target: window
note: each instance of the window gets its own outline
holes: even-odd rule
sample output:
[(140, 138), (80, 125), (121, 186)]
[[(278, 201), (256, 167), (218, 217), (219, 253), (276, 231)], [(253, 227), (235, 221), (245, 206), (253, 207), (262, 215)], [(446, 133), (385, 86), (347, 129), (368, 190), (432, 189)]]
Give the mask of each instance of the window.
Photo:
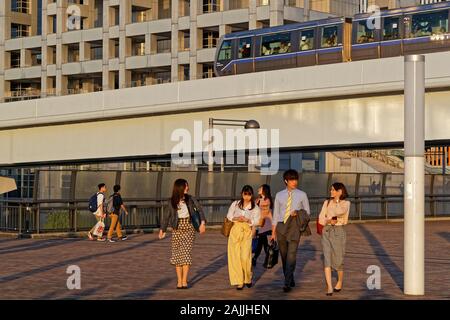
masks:
[(440, 11), (438, 12), (428, 13), (416, 14), (412, 16), (411, 38), (420, 37), (446, 33), (448, 32), (448, 11)]
[(203, 34), (203, 48), (212, 48), (216, 47), (217, 43), (217, 39), (219, 38), (219, 32), (217, 31), (204, 31)]
[(391, 40), (400, 39), (400, 28), (399, 30), (400, 22), (400, 18), (398, 17), (389, 17), (384, 19), (383, 30), (383, 41)]
[(228, 40), (223, 42), (220, 50), (218, 59), (219, 61), (230, 60), (232, 59), (232, 51), (231, 40)]
[(20, 24), (11, 24), (11, 38), (14, 38), (25, 37), (29, 36), (29, 26)]
[(251, 46), (252, 38), (241, 38), (243, 39), (239, 39), (239, 44), (238, 57), (239, 59), (243, 58), (247, 58), (251, 57)]
[(302, 30), (300, 34), (300, 50), (303, 51), (314, 49), (314, 30)]
[(359, 21), (357, 22), (356, 31), (356, 43), (360, 44), (363, 43), (367, 43), (374, 42), (375, 40), (375, 29), (368, 26), (368, 20), (362, 20), (364, 21)]
[(323, 48), (336, 47), (338, 44), (338, 26), (330, 26), (328, 27), (323, 27), (322, 31), (322, 35), (321, 46)]
[(290, 33), (282, 33), (278, 34), (275, 34), (263, 36), (262, 38), (261, 55), (263, 56), (270, 55), (287, 53), (291, 51)]

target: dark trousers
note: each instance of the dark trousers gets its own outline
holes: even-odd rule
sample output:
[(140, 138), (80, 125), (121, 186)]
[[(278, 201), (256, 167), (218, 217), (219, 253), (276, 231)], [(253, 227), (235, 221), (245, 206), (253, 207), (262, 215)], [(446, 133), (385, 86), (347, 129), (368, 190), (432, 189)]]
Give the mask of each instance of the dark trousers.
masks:
[(295, 235), (294, 238), (290, 232), (286, 233), (278, 232), (277, 230), (277, 240), (282, 261), (283, 271), (285, 279), (285, 286), (290, 286), (294, 281), (294, 276), (296, 265), (296, 258), (298, 246), (299, 246), (300, 236), (296, 237)]
[(258, 240), (257, 247), (254, 254), (253, 259), (256, 260), (258, 260), (257, 259), (261, 253), (261, 252), (264, 247), (264, 251), (267, 255), (269, 245), (268, 240), (268, 236), (270, 236), (272, 232), (270, 231), (268, 231), (257, 235)]

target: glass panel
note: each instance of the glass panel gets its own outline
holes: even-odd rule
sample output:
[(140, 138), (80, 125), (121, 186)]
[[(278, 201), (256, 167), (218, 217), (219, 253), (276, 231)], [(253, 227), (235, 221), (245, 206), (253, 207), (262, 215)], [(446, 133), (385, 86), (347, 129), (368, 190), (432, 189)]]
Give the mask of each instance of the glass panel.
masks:
[(355, 195), (356, 180), (357, 175), (355, 174), (333, 174), (331, 183), (339, 182), (344, 184), (350, 197), (351, 197)]
[(404, 178), (403, 174), (388, 174), (386, 180), (386, 195), (403, 195), (404, 185)]
[(382, 175), (380, 174), (361, 174), (360, 177), (359, 189), (358, 191), (360, 196), (377, 195), (381, 195), (382, 187)]
[(44, 200), (53, 199), (63, 199), (70, 200), (71, 178), (72, 171), (40, 171), (39, 173), (38, 200), (46, 199)]
[(276, 193), (285, 189), (287, 187), (286, 186), (283, 180), (283, 173), (284, 172), (280, 171), (275, 175), (272, 175), (270, 178), (270, 182), (271, 190), (273, 198), (275, 198)]
[(201, 176), (200, 197), (232, 197), (232, 186), (233, 172), (221, 172), (219, 173), (202, 173)]
[(93, 171), (80, 171), (77, 172), (75, 192), (75, 199), (89, 199), (94, 193), (98, 191), (98, 184), (102, 183), (106, 183), (107, 190), (106, 194), (108, 195), (113, 193), (113, 187), (115, 183), (116, 179), (116, 171), (105, 171), (101, 172)]
[(252, 38), (244, 38), (239, 40), (239, 46), (238, 57), (239, 59), (243, 58), (247, 58), (251, 57), (251, 46)]
[(434, 178), (434, 188), (433, 193), (436, 195), (450, 195), (450, 175), (435, 175)]
[(335, 47), (338, 45), (338, 26), (331, 26), (329, 27), (324, 27), (322, 30), (322, 35), (321, 46), (322, 48)]
[(440, 11), (440, 12), (416, 14), (412, 16), (412, 21), (411, 38), (420, 37), (446, 33), (448, 30), (448, 11)]
[(258, 190), (258, 189), (261, 185), (266, 183), (267, 179), (267, 176), (264, 176), (259, 173), (238, 173), (237, 177), (236, 188), (236, 195), (235, 193), (236, 198), (239, 198), (241, 193), (242, 188), (244, 185), (248, 185), (252, 186), (254, 193), (255, 199), (257, 198)]
[(374, 42), (375, 40), (375, 29), (371, 28), (369, 28), (367, 19), (363, 21), (361, 21), (357, 22), (356, 29), (357, 34), (356, 35), (356, 43), (365, 43)]
[(400, 18), (398, 17), (389, 17), (384, 19), (383, 32), (383, 41), (391, 40), (400, 39)]
[(275, 34), (263, 36), (262, 38), (261, 55), (263, 56), (268, 55), (272, 55), (286, 53), (290, 52), (291, 50), (290, 33), (283, 33), (279, 34)]
[(222, 43), (221, 49), (219, 53), (219, 57), (218, 59), (219, 61), (230, 60), (232, 59), (232, 51), (231, 40), (227, 40)]
[(303, 51), (314, 49), (314, 30), (305, 30), (300, 32), (300, 50)]
[(196, 194), (196, 182), (197, 172), (164, 172), (162, 177), (161, 196), (163, 198), (170, 198), (172, 194), (173, 186), (175, 180), (180, 179), (184, 179), (188, 181), (189, 187), (189, 194), (194, 195)]
[(158, 172), (122, 172), (121, 177), (121, 194), (123, 198), (157, 198), (157, 186)]
[(328, 174), (324, 173), (323, 174), (319, 173), (303, 173), (300, 177), (299, 185), (299, 189), (307, 193), (308, 197), (328, 197), (329, 192), (328, 189)]

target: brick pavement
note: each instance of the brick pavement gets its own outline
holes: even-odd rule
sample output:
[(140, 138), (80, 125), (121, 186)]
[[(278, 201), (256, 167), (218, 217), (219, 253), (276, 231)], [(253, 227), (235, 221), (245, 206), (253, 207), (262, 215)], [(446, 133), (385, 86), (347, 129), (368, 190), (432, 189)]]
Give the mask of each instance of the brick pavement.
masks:
[[(348, 225), (347, 230), (348, 236), (344, 288), (342, 292), (326, 298), (322, 269), (320, 238), (316, 235), (302, 239), (298, 254), (296, 276), (297, 287), (289, 294), (282, 292), (282, 272), (280, 264), (270, 270), (262, 269), (263, 255), (255, 269), (255, 287), (238, 291), (229, 285), (227, 269), (226, 240), (218, 231), (209, 231), (204, 235), (197, 237), (194, 247), (194, 264), (190, 272), (190, 290), (176, 290), (176, 279), (174, 269), (169, 263), (170, 237), (159, 241), (156, 234), (131, 235), (127, 241), (114, 243), (91, 242), (84, 239), (66, 239), (44, 240), (23, 239), (17, 240), (0, 238), (0, 299), (201, 299), (394, 299), (450, 299), (450, 221), (426, 222), (426, 295), (422, 297), (403, 296), (403, 223), (369, 223)], [(66, 286), (66, 268), (70, 265), (78, 265), (81, 269), (81, 290), (68, 290)], [(381, 270), (381, 290), (368, 290), (366, 286), (368, 276), (366, 272), (368, 265), (378, 265)]]

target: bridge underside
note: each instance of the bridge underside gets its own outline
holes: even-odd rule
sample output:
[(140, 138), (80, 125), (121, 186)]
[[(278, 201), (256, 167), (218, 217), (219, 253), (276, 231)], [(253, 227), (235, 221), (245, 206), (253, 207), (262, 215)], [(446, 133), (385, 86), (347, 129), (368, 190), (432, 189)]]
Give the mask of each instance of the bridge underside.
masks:
[[(201, 147), (202, 134), (208, 127), (208, 118), (243, 119), (256, 119), (269, 137), (268, 143), (274, 145), (276, 141), (270, 139), (271, 130), (279, 130), (279, 148), (317, 148), (335, 146), (348, 146), (401, 144), (403, 140), (403, 57), (372, 60), (258, 73), (174, 83), (155, 86), (125, 89), (1, 104), (0, 120), (0, 166), (40, 163), (156, 156), (171, 154), (180, 142), (180, 136), (189, 132), (191, 142), (184, 146), (184, 152), (199, 151), (207, 145), (206, 139)], [(450, 53), (427, 54), (426, 61), (426, 141), (450, 141), (448, 123), (450, 116)], [(227, 138), (224, 142), (224, 149), (237, 149)], [(194, 130), (196, 124), (202, 124), (202, 128)], [(223, 134), (226, 128), (219, 127)]]

